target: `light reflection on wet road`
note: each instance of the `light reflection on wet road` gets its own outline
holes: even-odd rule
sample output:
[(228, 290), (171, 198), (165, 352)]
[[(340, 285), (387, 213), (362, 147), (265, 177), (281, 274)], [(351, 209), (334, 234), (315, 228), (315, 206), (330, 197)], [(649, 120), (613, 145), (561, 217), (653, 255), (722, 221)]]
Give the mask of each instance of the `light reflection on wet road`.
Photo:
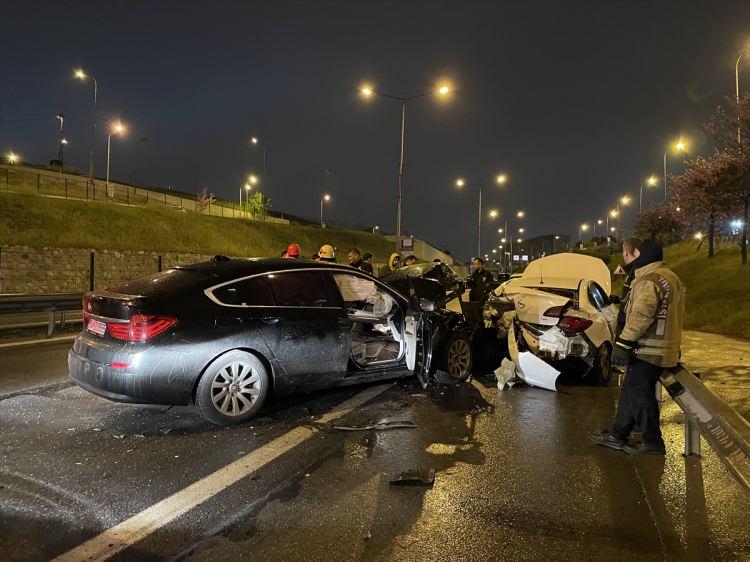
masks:
[[(320, 434), (118, 556), (117, 560), (153, 560), (173, 558), (213, 562), (217, 560), (479, 560), (572, 559), (631, 560), (750, 559), (750, 500), (706, 446), (703, 459), (683, 459), (683, 415), (669, 399), (661, 411), (668, 456), (631, 458), (622, 453), (595, 447), (586, 440), (586, 432), (604, 427), (613, 413), (618, 389), (572, 386), (555, 393), (522, 386), (500, 392), (490, 383), (479, 380), (467, 385), (434, 387), (425, 392), (414, 382), (404, 380), (364, 407), (340, 420), (343, 426), (410, 419), (418, 428), (349, 433), (322, 426)], [(45, 390), (0, 401), (0, 424), (3, 428), (0, 462), (2, 523), (0, 550), (3, 559), (42, 560), (74, 546), (299, 425), (316, 426), (316, 418), (360, 389), (346, 389), (272, 401), (260, 418), (241, 427), (220, 429), (207, 425), (189, 408), (149, 408), (112, 404), (75, 388)], [(725, 369), (690, 348), (686, 356), (702, 367), (707, 384), (727, 399), (742, 404), (748, 393), (745, 347), (731, 340), (718, 342), (733, 368)], [(433, 487), (392, 486), (389, 482), (405, 470), (434, 468), (437, 476)]]

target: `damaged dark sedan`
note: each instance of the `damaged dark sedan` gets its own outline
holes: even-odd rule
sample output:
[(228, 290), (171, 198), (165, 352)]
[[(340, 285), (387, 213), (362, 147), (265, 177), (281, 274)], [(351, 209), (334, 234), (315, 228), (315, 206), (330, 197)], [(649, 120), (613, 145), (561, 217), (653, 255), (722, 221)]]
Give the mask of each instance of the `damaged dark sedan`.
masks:
[(256, 415), (271, 391), (278, 394), (416, 375), (426, 387), (434, 358), (438, 363), (447, 360), (444, 345), (456, 341), (451, 334), (464, 332), (456, 318), (445, 324), (433, 301), (407, 294), (361, 271), (337, 264), (275, 259), (231, 259), (219, 255), (210, 262), (178, 267), (104, 291), (88, 293), (83, 300), (84, 327), (68, 356), (70, 377), (81, 387), (100, 396), (120, 402), (174, 405), (194, 404), (207, 421), (222, 425), (240, 423)]

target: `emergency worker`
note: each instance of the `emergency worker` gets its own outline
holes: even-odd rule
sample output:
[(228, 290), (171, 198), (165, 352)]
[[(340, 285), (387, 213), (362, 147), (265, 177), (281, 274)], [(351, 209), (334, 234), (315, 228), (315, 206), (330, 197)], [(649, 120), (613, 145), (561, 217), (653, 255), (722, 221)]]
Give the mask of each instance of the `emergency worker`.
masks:
[(335, 255), (335, 251), (334, 247), (328, 244), (324, 244), (318, 252), (319, 257), (319, 261), (330, 262), (335, 262), (336, 260)]
[(402, 268), (403, 267), (410, 266), (415, 264), (419, 261), (418, 260), (415, 255), (409, 255), (404, 259)]
[(474, 270), (468, 279), (467, 283), (470, 288), (469, 301), (478, 301), (482, 302), (486, 300), (489, 294), (491, 284), (493, 283), (494, 279), (491, 273), (484, 269), (484, 261), (480, 258), (475, 258), (473, 263)]
[[(612, 358), (613, 363), (627, 366), (627, 371), (621, 390), (615, 417), (611, 426), (600, 433), (591, 434), (591, 440), (596, 444), (630, 453), (665, 454), (665, 447), (660, 428), (658, 403), (655, 394), (656, 385), (664, 369), (675, 366), (679, 360), (684, 309), (685, 287), (676, 275), (664, 265), (661, 246), (653, 240), (646, 240), (634, 248), (623, 245), (623, 256), (626, 270), (634, 272), (630, 289), (621, 305), (625, 311), (625, 323), (615, 342)], [(631, 446), (628, 441), (631, 432), (636, 426), (640, 429), (642, 443), (637, 447)]]
[(282, 256), (288, 259), (300, 259), (301, 249), (299, 245), (295, 243), (290, 243), (286, 251), (286, 256)]

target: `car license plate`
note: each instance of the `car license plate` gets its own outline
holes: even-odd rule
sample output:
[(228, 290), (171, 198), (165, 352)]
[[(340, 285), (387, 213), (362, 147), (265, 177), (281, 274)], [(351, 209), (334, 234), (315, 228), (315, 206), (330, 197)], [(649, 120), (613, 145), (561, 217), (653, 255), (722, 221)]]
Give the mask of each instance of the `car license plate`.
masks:
[(99, 321), (95, 319), (89, 319), (87, 326), (87, 329), (91, 332), (96, 334), (100, 336), (104, 336), (106, 329), (106, 323)]

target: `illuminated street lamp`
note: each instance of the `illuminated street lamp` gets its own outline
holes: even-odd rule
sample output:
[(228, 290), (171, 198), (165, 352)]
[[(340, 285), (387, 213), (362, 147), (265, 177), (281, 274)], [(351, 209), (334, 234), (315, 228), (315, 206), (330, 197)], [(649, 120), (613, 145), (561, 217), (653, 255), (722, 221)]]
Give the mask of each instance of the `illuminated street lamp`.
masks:
[(380, 229), (379, 225), (375, 225), (374, 227), (373, 225), (372, 232), (373, 234), (377, 234), (375, 233), (380, 230)]
[[(657, 185), (658, 181), (654, 175), (650, 175), (645, 181), (645, 184), (650, 187)], [(643, 213), (642, 212), (642, 205), (643, 191), (644, 183), (642, 182), (640, 186), (639, 205), (639, 214)]]
[[(455, 182), (456, 188), (473, 187), (478, 188), (478, 237), (477, 241), (478, 247), (477, 256), (481, 256), (481, 238), (482, 216), (482, 199), (484, 184), (475, 183), (469, 182), (463, 178), (458, 178)], [(496, 183), (501, 186), (507, 182), (507, 176), (504, 174), (499, 174), (496, 178)], [(491, 210), (489, 214), (489, 219), (494, 219), (499, 216), (499, 212), (496, 210)]]
[(320, 220), (321, 228), (325, 227), (324, 226), (323, 215), (324, 202), (328, 202), (331, 200), (331, 196), (328, 194), (324, 194), (320, 201)]
[(421, 98), (434, 95), (440, 98), (447, 98), (454, 90), (449, 84), (441, 83), (434, 90), (420, 93), (410, 96), (397, 96), (376, 90), (374, 86), (367, 84), (362, 85), (359, 89), (360, 94), (365, 98), (370, 99), (376, 95), (395, 100), (401, 103), (400, 157), (399, 163), (397, 183), (397, 201), (396, 234), (395, 239), (397, 252), (400, 252), (401, 238), (402, 208), (403, 178), (404, 174), (405, 134), (405, 118), (407, 102)]
[(261, 142), (261, 139), (257, 136), (252, 136), (250, 140), (251, 145), (256, 146), (260, 146), (262, 150), (263, 160), (262, 174), (261, 176), (263, 180), (266, 191), (267, 193), (269, 183), (268, 181), (266, 167), (266, 157), (267, 147), (265, 142)]
[(12, 151), (10, 151), (6, 156), (7, 159), (10, 164), (15, 164), (19, 162), (20, 158), (18, 154), (17, 154)]
[(126, 131), (126, 127), (120, 120), (112, 124), (108, 133), (107, 150), (106, 180), (106, 193), (108, 197), (111, 197), (109, 186), (110, 169), (111, 139), (113, 134), (120, 136), (124, 135)]
[(504, 230), (503, 228), (498, 228), (497, 232), (499, 233), (497, 234), (501, 234), (505, 231)]
[[(664, 155), (663, 161), (664, 169), (664, 201), (667, 202), (667, 155), (670, 150), (665, 150)], [(687, 147), (684, 141), (680, 138), (674, 143), (673, 147), (674, 151), (678, 153), (687, 151)]]
[(580, 247), (582, 250), (584, 246), (583, 239), (583, 232), (587, 231), (589, 227), (587, 223), (583, 223), (579, 225), (579, 233)]
[(93, 189), (94, 183), (93, 177), (94, 169), (94, 151), (96, 132), (96, 122), (97, 100), (98, 84), (96, 79), (93, 75), (85, 73), (83, 69), (79, 68), (74, 70), (74, 77), (82, 81), (91, 80), (93, 88), (92, 117), (92, 128), (90, 148), (89, 175), (89, 181)]
[[(249, 200), (249, 191), (259, 183), (258, 177), (254, 174), (250, 174), (246, 180), (244, 187), (246, 192), (245, 199), (245, 205), (246, 207)], [(248, 210), (243, 207), (243, 188), (240, 188), (239, 193), (239, 199), (240, 213), (244, 212), (246, 219)]]
[(618, 237), (621, 236), (620, 215), (621, 217), (620, 204), (625, 206), (630, 205), (631, 199), (627, 194), (618, 199), (616, 210), (617, 222)]
[(58, 155), (58, 159), (60, 163), (60, 171), (62, 171), (63, 166), (64, 150), (64, 146), (67, 142), (64, 137), (64, 116), (62, 113), (55, 116), (59, 121), (60, 126), (59, 129), (59, 135), (58, 140), (59, 146)]

